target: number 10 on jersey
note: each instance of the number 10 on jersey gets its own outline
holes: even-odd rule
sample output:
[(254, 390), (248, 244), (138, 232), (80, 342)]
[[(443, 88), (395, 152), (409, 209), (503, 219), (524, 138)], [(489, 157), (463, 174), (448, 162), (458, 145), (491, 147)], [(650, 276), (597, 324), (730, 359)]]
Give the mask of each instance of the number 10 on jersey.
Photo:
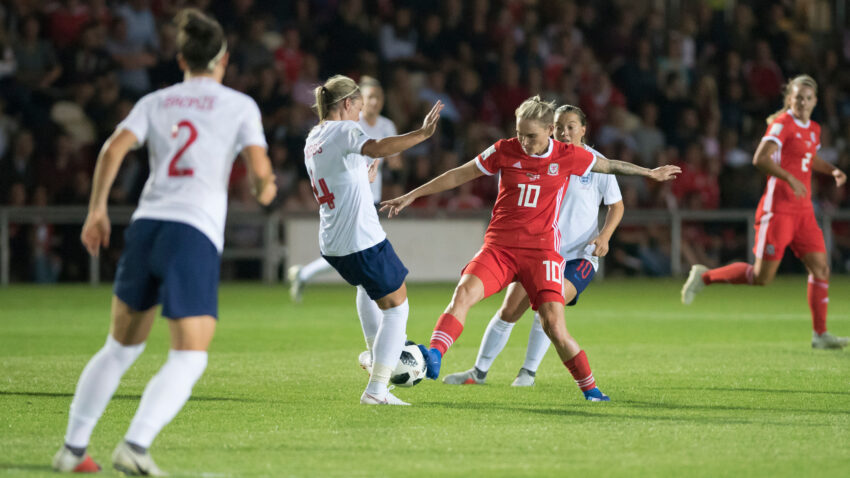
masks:
[(520, 190), (518, 204), (519, 206), (532, 207), (532, 208), (536, 207), (538, 200), (541, 186), (537, 185), (517, 184)]

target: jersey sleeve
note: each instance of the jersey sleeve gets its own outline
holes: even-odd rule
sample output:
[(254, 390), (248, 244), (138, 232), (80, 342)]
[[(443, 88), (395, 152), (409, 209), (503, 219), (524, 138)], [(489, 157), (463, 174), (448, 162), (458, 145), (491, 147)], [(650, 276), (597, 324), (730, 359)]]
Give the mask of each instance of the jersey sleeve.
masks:
[(355, 121), (345, 121), (341, 131), (344, 136), (343, 141), (344, 154), (362, 154), (362, 149), (364, 144), (371, 139)]
[(475, 158), (475, 162), (479, 169), (486, 175), (491, 176), (497, 173), (500, 170), (499, 159), (501, 155), (497, 147), (498, 143), (495, 143), (481, 153)]
[(237, 135), (237, 143), (239, 151), (249, 146), (260, 146), (267, 149), (267, 141), (264, 133), (261, 113), (255, 101), (251, 100), (247, 107), (248, 112), (239, 127)]
[(141, 145), (146, 142), (149, 129), (149, 122), (150, 112), (153, 102), (151, 96), (145, 96), (136, 103), (126, 118), (120, 122), (115, 131), (126, 130), (132, 133), (137, 139), (137, 144)]
[(605, 181), (602, 192), (603, 202), (606, 205), (610, 205), (622, 201), (622, 195), (615, 175), (607, 174), (602, 177), (605, 177)]
[(782, 117), (775, 119), (768, 127), (766, 132), (761, 141), (771, 141), (776, 143), (781, 147), (785, 142), (790, 133), (789, 125), (782, 121)]
[(596, 155), (582, 148), (573, 147), (574, 154), (573, 159), (570, 163), (570, 173), (579, 176), (584, 176), (591, 171), (592, 168), (596, 161)]

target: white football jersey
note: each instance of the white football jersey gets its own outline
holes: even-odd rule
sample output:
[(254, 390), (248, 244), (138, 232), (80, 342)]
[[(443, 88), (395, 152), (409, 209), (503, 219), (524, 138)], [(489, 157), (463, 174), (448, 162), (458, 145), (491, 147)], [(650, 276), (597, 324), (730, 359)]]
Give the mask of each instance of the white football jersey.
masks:
[(320, 205), (320, 220), (319, 245), (322, 254), (328, 256), (344, 256), (367, 249), (383, 241), (387, 237), (379, 222), (368, 178), (368, 166), (373, 159), (360, 154), (364, 143), (371, 139), (355, 121), (325, 121), (314, 128), (307, 137), (305, 149), (305, 162), (315, 195)]
[[(375, 139), (382, 139), (391, 136), (397, 135), (397, 130), (393, 122), (389, 119), (383, 116), (379, 116), (376, 121), (375, 125), (369, 125), (361, 112), (359, 124), (368, 137)], [(382, 172), (383, 160), (379, 164), (376, 180), (371, 183), (371, 189), (373, 196), (373, 202), (376, 204), (380, 203), (382, 198)], [(369, 158), (369, 164), (371, 164), (372, 158)]]
[(139, 145), (146, 143), (149, 152), (150, 174), (132, 219), (144, 218), (173, 221), (189, 224), (204, 233), (221, 253), (224, 243), (224, 228), (226, 219), (228, 182), (234, 160), (245, 147), (252, 145), (267, 147), (259, 109), (253, 99), (206, 77), (197, 77), (151, 93), (139, 100), (127, 117), (117, 126), (117, 130), (125, 129), (135, 134)]
[[(593, 264), (594, 269), (598, 269), (598, 257), (592, 255), (593, 247), (587, 244), (599, 234), (598, 225), (599, 207), (602, 202), (606, 205), (610, 205), (622, 200), (622, 196), (615, 175), (589, 172), (582, 176), (572, 175), (566, 192), (562, 201), (559, 223), (561, 238), (560, 253), (565, 261), (577, 259), (585, 259)], [(604, 157), (600, 153), (589, 146), (583, 145), (586, 150), (599, 157)]]

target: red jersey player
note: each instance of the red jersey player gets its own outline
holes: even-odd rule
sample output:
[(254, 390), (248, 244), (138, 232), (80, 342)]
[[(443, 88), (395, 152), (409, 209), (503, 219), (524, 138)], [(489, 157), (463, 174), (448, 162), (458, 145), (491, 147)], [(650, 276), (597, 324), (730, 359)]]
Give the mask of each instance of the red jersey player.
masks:
[(428, 364), (427, 376), (432, 379), (438, 378), (442, 357), (461, 333), (468, 310), (477, 302), (499, 291), (517, 279), (527, 291), (532, 308), (540, 313), (542, 326), (587, 399), (594, 401), (608, 401), (608, 397), (597, 388), (585, 354), (567, 331), (564, 320), (564, 304), (561, 273), (563, 260), (558, 252), (559, 240), (558, 215), (562, 197), (572, 174), (581, 176), (590, 171), (614, 174), (641, 175), (660, 181), (671, 179), (681, 170), (675, 166), (665, 166), (651, 170), (623, 162), (597, 157), (582, 148), (549, 139), (553, 131), (554, 106), (536, 96), (525, 101), (516, 111), (517, 137), (497, 142), (471, 161), (446, 173), (402, 196), (382, 203), (382, 210), (389, 210), (390, 218), (418, 198), (453, 188), (484, 175), (500, 174), (500, 188), (482, 248), (464, 269), (452, 300), (437, 322), (432, 336), (429, 350), (422, 349)]
[(809, 75), (800, 75), (791, 80), (786, 88), (784, 108), (769, 118), (767, 131), (756, 151), (753, 164), (768, 176), (767, 184), (756, 213), (756, 240), (754, 246), (755, 263), (751, 265), (741, 262), (710, 270), (699, 264), (693, 266), (682, 290), (682, 302), (689, 305), (704, 286), (716, 283), (766, 285), (773, 281), (787, 246), (804, 263), (808, 271), (808, 299), (813, 325), (812, 348), (839, 349), (847, 346), (848, 338), (831, 335), (826, 330), (829, 276), (830, 271), (822, 232), (815, 218), (811, 197), (810, 183), (813, 171), (833, 175), (838, 188), (846, 182), (846, 174), (819, 157), (817, 152), (820, 147), (820, 126), (809, 118), (817, 102), (817, 84)]

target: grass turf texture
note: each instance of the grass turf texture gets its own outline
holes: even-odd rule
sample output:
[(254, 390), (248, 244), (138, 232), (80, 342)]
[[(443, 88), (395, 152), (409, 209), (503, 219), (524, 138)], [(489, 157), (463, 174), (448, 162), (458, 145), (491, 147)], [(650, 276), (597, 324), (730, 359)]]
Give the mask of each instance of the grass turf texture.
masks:
[[(223, 285), (220, 296), (220, 322), (207, 369), (188, 404), (155, 441), (151, 451), (161, 467), (176, 476), (582, 476), (848, 476), (850, 460), (850, 353), (811, 350), (804, 277), (783, 277), (767, 288), (716, 286), (706, 289), (689, 308), (679, 304), (679, 280), (611, 280), (595, 282), (566, 314), (568, 327), (586, 350), (599, 385), (614, 401), (610, 403), (586, 403), (553, 350), (548, 352), (532, 389), (509, 387), (522, 362), (531, 321), (529, 312), (515, 329), (510, 343), (491, 369), (485, 386), (449, 386), (431, 381), (395, 392), (414, 407), (368, 407), (357, 404), (367, 378), (356, 362), (364, 343), (355, 313), (352, 287), (311, 286), (301, 307), (290, 303), (285, 288), (251, 284)], [(0, 290), (0, 366), (0, 474), (12, 476), (47, 476), (52, 455), (61, 444), (75, 382), (88, 359), (103, 343), (108, 327), (109, 289), (82, 286), (40, 287), (17, 286)], [(89, 451), (111, 477), (110, 452), (126, 430), (147, 381), (165, 361), (168, 329), (158, 320), (144, 354), (128, 372), (95, 431)], [(452, 285), (409, 285), (411, 309), (408, 331), (410, 339), (427, 343), (433, 324), (451, 296)], [(484, 328), (501, 301), (501, 294), (473, 308), (463, 335), (444, 358), (442, 375), (472, 366)], [(829, 326), (835, 332), (850, 335), (850, 277), (832, 280)]]

